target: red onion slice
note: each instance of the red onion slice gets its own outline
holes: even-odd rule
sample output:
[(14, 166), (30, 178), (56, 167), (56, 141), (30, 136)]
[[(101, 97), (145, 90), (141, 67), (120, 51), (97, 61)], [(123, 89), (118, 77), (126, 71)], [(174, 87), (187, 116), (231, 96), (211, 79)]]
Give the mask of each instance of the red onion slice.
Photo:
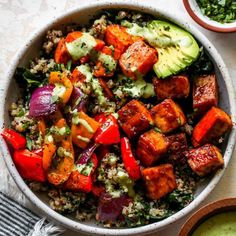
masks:
[(53, 103), (52, 100), (52, 95), (54, 87), (54, 85), (45, 85), (47, 86), (40, 87), (34, 90), (30, 100), (29, 111), (29, 115), (32, 117), (40, 117), (47, 116), (51, 114), (56, 111), (57, 107), (57, 104)]

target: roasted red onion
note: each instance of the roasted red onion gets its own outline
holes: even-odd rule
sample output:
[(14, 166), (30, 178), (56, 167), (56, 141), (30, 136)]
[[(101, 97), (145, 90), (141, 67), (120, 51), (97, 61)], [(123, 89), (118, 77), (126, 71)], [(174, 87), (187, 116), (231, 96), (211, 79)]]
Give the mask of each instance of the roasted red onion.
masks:
[(100, 145), (95, 143), (90, 145), (89, 146), (89, 147), (82, 152), (79, 157), (79, 161), (78, 159), (77, 164), (79, 164), (84, 165), (82, 164), (87, 164), (88, 161), (91, 157), (95, 150), (95, 149)]
[(88, 101), (85, 95), (81, 90), (81, 89), (74, 86), (73, 89), (70, 99), (69, 105), (70, 103), (71, 107), (71, 110), (77, 109), (77, 111), (82, 111), (86, 112), (86, 106)]
[(32, 117), (40, 117), (47, 116), (51, 114), (56, 111), (57, 107), (57, 105), (56, 104), (52, 102), (52, 95), (54, 87), (54, 85), (45, 85), (47, 86), (40, 87), (34, 90), (30, 100), (29, 111), (29, 115)]
[(131, 201), (132, 203), (132, 201), (128, 196), (124, 195), (121, 196), (117, 198), (113, 198), (107, 193), (102, 193), (99, 199), (98, 212), (98, 217), (100, 221), (112, 221), (112, 222), (116, 221), (121, 214), (124, 206), (128, 206)]

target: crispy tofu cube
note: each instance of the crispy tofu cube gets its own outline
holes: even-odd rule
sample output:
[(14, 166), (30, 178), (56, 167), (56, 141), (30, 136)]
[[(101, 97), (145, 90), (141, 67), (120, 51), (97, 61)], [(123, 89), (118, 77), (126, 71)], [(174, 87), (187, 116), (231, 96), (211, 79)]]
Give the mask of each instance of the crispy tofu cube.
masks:
[(187, 143), (186, 134), (184, 133), (179, 133), (173, 135), (167, 136), (170, 145), (168, 149), (168, 160), (173, 164), (183, 164), (185, 161), (185, 157), (184, 153), (187, 149), (188, 147)]
[(150, 123), (152, 122), (152, 119), (150, 114), (146, 107), (140, 102), (136, 100), (132, 100), (124, 106), (118, 111), (119, 119), (122, 128), (129, 138), (132, 138), (144, 132), (150, 127)]
[(113, 47), (117, 49), (120, 51), (120, 55), (132, 44), (136, 41), (141, 39), (141, 37), (134, 36), (129, 34), (126, 29), (125, 27), (118, 25), (108, 25), (105, 32), (105, 40), (106, 44), (115, 46)]
[(151, 166), (156, 162), (161, 159), (162, 156), (167, 153), (169, 142), (165, 135), (161, 134), (153, 129), (141, 135), (138, 141), (137, 150), (136, 152), (137, 156), (141, 162), (144, 166)]
[(119, 60), (119, 64), (124, 74), (128, 77), (134, 78), (135, 79), (139, 77), (137, 76), (144, 75), (148, 72), (148, 71), (152, 69), (153, 65), (157, 62), (157, 51), (149, 46), (144, 42), (140, 40), (131, 45), (121, 56)]
[(144, 169), (143, 168), (142, 173), (145, 183), (148, 197), (154, 200), (157, 200), (165, 196), (169, 193), (173, 191), (177, 186), (176, 181), (174, 174), (173, 167), (171, 164), (163, 164), (158, 166)]
[(213, 106), (217, 106), (218, 102), (218, 87), (216, 77), (215, 75), (209, 75), (205, 76), (202, 76), (195, 78), (193, 85), (193, 106), (194, 110), (197, 115), (201, 115), (202, 114), (208, 110)]
[(167, 98), (184, 98), (188, 97), (190, 90), (190, 84), (187, 76), (179, 75), (175, 76), (172, 76), (166, 79), (162, 79), (154, 78), (153, 81), (154, 86), (156, 95), (159, 100), (163, 100)]
[(232, 128), (232, 123), (231, 119), (227, 113), (226, 113), (222, 110), (220, 108), (212, 107), (202, 118), (193, 129), (192, 142), (193, 146), (195, 147), (208, 143), (217, 138), (218, 138), (224, 134)]
[(224, 166), (224, 161), (220, 152), (218, 148), (213, 145), (209, 144), (205, 144), (204, 146), (194, 149), (188, 150), (185, 154), (187, 158), (189, 165), (194, 172), (200, 176), (204, 176)]
[(186, 118), (183, 112), (179, 106), (179, 105), (175, 103), (172, 99), (165, 99), (164, 101), (157, 105), (152, 108), (150, 112), (154, 122), (157, 127), (164, 133), (168, 133), (181, 126), (185, 124), (186, 122)]

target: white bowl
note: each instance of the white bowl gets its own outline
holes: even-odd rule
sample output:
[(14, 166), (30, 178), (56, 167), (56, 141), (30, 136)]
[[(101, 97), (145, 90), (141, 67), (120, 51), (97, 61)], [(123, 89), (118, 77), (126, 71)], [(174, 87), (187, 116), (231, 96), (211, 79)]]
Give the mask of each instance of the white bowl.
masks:
[[(15, 100), (18, 92), (17, 86), (12, 78), (15, 70), (17, 66), (26, 64), (29, 60), (37, 55), (41, 45), (44, 34), (48, 29), (58, 27), (63, 24), (71, 22), (75, 22), (86, 23), (92, 17), (100, 12), (104, 9), (130, 9), (148, 13), (160, 17), (164, 17), (176, 23), (192, 33), (195, 37), (206, 49), (211, 58), (214, 62), (218, 79), (220, 91), (220, 106), (232, 116), (233, 122), (235, 122), (236, 113), (233, 86), (226, 68), (222, 59), (214, 47), (208, 39), (197, 30), (182, 19), (177, 19), (167, 14), (163, 11), (157, 11), (156, 9), (145, 4), (136, 3), (127, 3), (119, 1), (112, 1), (112, 3), (107, 2), (97, 2), (85, 7), (80, 7), (61, 16), (46, 25), (35, 33), (29, 41), (22, 47), (9, 67), (6, 77), (8, 82), (4, 91), (5, 101), (1, 104), (0, 111), (0, 128), (4, 125), (8, 126), (10, 123), (8, 112), (9, 104)], [(166, 227), (180, 219), (198, 206), (209, 194), (221, 178), (230, 160), (235, 141), (235, 126), (232, 130), (228, 136), (224, 146), (224, 151), (225, 167), (200, 185), (197, 190), (195, 198), (189, 205), (175, 214), (161, 221), (144, 226), (135, 228), (113, 229), (107, 229), (90, 222), (85, 222), (81, 223), (70, 218), (65, 217), (51, 209), (48, 205), (43, 196), (36, 194), (30, 190), (19, 174), (13, 162), (6, 144), (2, 137), (0, 140), (1, 151), (9, 171), (18, 186), (27, 197), (45, 216), (66, 227), (81, 232), (96, 235), (137, 235), (155, 232)]]
[(189, 14), (198, 24), (207, 29), (212, 31), (226, 33), (232, 32), (236, 32), (236, 19), (234, 22), (228, 23), (221, 23), (213, 20), (208, 17), (202, 13), (200, 8), (197, 3), (196, 0), (183, 0), (184, 5), (186, 9)]

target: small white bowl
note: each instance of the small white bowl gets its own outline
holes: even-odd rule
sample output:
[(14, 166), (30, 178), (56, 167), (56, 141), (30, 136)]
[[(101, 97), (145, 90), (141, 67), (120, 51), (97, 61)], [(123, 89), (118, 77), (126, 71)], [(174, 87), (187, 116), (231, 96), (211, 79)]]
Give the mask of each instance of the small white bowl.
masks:
[(221, 32), (223, 33), (236, 32), (236, 19), (234, 22), (230, 23), (220, 23), (216, 21), (212, 20), (208, 17), (204, 15), (201, 11), (201, 10), (196, 1), (197, 0), (183, 0), (184, 5), (188, 13), (198, 24), (207, 29), (216, 32)]
[[(31, 39), (21, 48), (14, 59), (13, 59), (5, 76), (7, 83), (6, 88), (4, 88), (3, 96), (5, 99), (0, 105), (0, 133), (3, 126), (10, 126), (10, 120), (8, 110), (9, 106), (16, 98), (20, 91), (12, 78), (17, 67), (26, 65), (30, 59), (35, 58), (39, 53), (44, 36), (48, 29), (59, 28), (68, 23), (75, 22), (83, 24), (88, 22), (91, 18), (100, 13), (105, 9), (120, 9), (135, 10), (151, 14), (157, 17), (161, 17), (171, 21), (177, 24), (193, 34), (196, 39), (204, 46), (211, 59), (214, 63), (219, 85), (220, 95), (220, 105), (226, 112), (230, 114), (234, 123), (236, 116), (235, 100), (233, 86), (226, 67), (218, 52), (212, 44), (204, 35), (183, 19), (177, 19), (171, 14), (166, 14), (165, 10), (158, 10), (144, 3), (129, 1), (114, 0), (111, 2), (96, 2), (87, 4), (87, 6), (79, 6), (75, 9), (60, 16), (49, 23), (32, 35)], [(37, 208), (44, 215), (50, 219), (66, 227), (76, 231), (94, 235), (141, 235), (158, 231), (169, 226), (195, 209), (209, 194), (216, 185), (222, 176), (228, 164), (232, 154), (235, 142), (236, 131), (235, 125), (226, 139), (223, 148), (225, 164), (224, 168), (208, 178), (199, 185), (195, 194), (195, 198), (188, 206), (171, 216), (163, 220), (144, 226), (133, 228), (111, 229), (104, 228), (94, 222), (79, 222), (72, 218), (66, 217), (56, 212), (50, 208), (46, 199), (42, 194), (37, 194), (31, 191), (19, 174), (12, 160), (10, 153), (4, 140), (0, 137), (0, 149), (5, 162), (9, 171), (19, 188), (26, 196)]]

